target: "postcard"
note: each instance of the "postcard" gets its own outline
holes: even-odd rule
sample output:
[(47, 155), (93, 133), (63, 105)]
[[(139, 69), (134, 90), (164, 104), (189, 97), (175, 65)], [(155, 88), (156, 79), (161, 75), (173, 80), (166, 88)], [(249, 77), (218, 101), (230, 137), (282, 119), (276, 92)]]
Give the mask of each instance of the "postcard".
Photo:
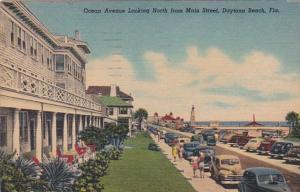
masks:
[(0, 0), (0, 192), (24, 191), (125, 192), (212, 192), (300, 191), (300, 56), (300, 0), (251, 1), (229, 1), (175, 0), (161, 1), (129, 0), (125, 1), (81, 0)]

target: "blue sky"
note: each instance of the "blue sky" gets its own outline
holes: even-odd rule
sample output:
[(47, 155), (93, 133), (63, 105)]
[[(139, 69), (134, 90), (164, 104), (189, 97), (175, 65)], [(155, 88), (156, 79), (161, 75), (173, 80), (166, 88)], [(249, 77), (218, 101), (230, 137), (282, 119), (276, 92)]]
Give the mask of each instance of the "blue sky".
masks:
[[(118, 2), (120, 1), (105, 2), (96, 2), (92, 1), (72, 3), (50, 3), (31, 1), (26, 3), (29, 8), (47, 27), (52, 32), (58, 34), (66, 34), (73, 36), (75, 28), (80, 31), (82, 39), (90, 45), (93, 53), (88, 57), (92, 61), (99, 59), (102, 61), (116, 53), (122, 55), (122, 59), (127, 62), (134, 75), (133, 79), (142, 83), (166, 83), (160, 81), (154, 59), (145, 59), (145, 55), (150, 52), (159, 54), (166, 58), (165, 65), (170, 68), (184, 68), (196, 76), (198, 72), (185, 66), (188, 55), (189, 47), (196, 47), (200, 56), (204, 56), (212, 49), (216, 48), (232, 60), (237, 66), (242, 65), (251, 53), (256, 52), (262, 53), (266, 56), (273, 56), (278, 64), (270, 77), (275, 77), (277, 73), (283, 82), (290, 73), (299, 86), (299, 77), (295, 73), (300, 73), (300, 36), (300, 4), (292, 3), (286, 3), (286, 1), (248, 1), (238, 2), (234, 1), (222, 2), (192, 2), (168, 1), (164, 2), (152, 1), (148, 2), (134, 1)], [(186, 13), (180, 14), (88, 14), (83, 12), (84, 8), (94, 9), (117, 8), (121, 9), (136, 8), (184, 8), (188, 7), (195, 8), (219, 8), (220, 12), (224, 8), (246, 9), (251, 8), (263, 8), (268, 12), (270, 7), (279, 9), (281, 13), (263, 14), (210, 14), (206, 13), (194, 14)], [(281, 90), (272, 90), (274, 94), (266, 93), (259, 88), (258, 89), (244, 85), (237, 85), (233, 81), (232, 85), (204, 87), (198, 87), (202, 93), (224, 96), (228, 95), (242, 98), (255, 105), (259, 102), (288, 101), (292, 102), (299, 101), (299, 95)], [(200, 105), (213, 106), (217, 109), (236, 110), (237, 103), (228, 102), (220, 99), (208, 101)], [(128, 88), (143, 100), (151, 98), (144, 90), (133, 90)], [(202, 83), (198, 78), (187, 82), (187, 87), (196, 87)], [(166, 110), (173, 110), (179, 113), (185, 113), (169, 105)], [(164, 110), (158, 107), (150, 109), (150, 112)], [(205, 80), (214, 82), (214, 74)], [(182, 103), (181, 108), (184, 104), (189, 105), (193, 103)], [(213, 115), (208, 115), (206, 119), (210, 119)], [(189, 106), (183, 110), (188, 112)], [(141, 107), (146, 102), (140, 102)], [(282, 111), (278, 117), (287, 111)], [(268, 71), (267, 67), (263, 70)], [(101, 83), (100, 78), (97, 82)], [(182, 95), (177, 98), (185, 97)], [(115, 82), (121, 84), (123, 82)]]

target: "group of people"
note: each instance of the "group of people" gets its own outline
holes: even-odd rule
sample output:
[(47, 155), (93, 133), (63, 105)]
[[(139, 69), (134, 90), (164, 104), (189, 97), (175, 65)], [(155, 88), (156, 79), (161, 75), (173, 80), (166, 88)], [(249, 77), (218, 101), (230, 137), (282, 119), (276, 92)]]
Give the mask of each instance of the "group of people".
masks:
[(176, 143), (178, 144), (173, 144), (172, 149), (172, 154), (174, 162), (176, 162), (177, 156), (180, 161), (183, 157), (183, 145), (180, 143)]
[[(199, 176), (200, 178), (204, 178), (204, 162), (205, 156), (203, 152), (199, 152), (199, 156), (195, 156), (197, 155), (191, 157), (191, 163), (190, 161), (193, 171), (193, 176), (196, 177), (197, 177), (197, 170), (199, 170)], [(176, 162), (177, 158), (177, 156), (179, 160), (181, 160), (183, 156), (183, 147), (179, 142), (178, 144), (174, 144), (172, 147), (172, 154), (174, 162)]]

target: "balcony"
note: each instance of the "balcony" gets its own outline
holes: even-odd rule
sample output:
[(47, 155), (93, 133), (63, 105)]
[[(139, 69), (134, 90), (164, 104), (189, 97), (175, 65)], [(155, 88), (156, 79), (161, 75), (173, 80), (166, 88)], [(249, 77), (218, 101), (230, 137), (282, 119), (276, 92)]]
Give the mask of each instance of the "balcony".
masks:
[(84, 97), (75, 94), (67, 91), (63, 89), (45, 81), (37, 77), (20, 70), (13, 65), (9, 65), (8, 63), (0, 63), (0, 88), (4, 88), (10, 90), (20, 93), (22, 93), (33, 96), (58, 102), (71, 105), (101, 112), (101, 106), (93, 101)]

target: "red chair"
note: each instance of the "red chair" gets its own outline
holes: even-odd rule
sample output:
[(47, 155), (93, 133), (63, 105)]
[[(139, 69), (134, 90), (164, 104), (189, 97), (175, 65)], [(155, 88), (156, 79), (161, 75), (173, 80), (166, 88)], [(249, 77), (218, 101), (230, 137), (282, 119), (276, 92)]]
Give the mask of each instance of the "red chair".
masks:
[(79, 154), (77, 155), (82, 156), (86, 153), (87, 149), (84, 147), (79, 147), (78, 144), (75, 144), (75, 151)]
[(35, 157), (32, 157), (32, 161), (37, 165), (40, 165), (40, 161)]
[(74, 155), (66, 155), (62, 154), (61, 150), (59, 149), (61, 148), (57, 148), (56, 154), (58, 155), (56, 156), (62, 159), (68, 163), (66, 164), (72, 164), (75, 158)]
[(86, 144), (87, 147), (91, 149), (90, 150), (91, 152), (95, 152), (96, 150), (96, 145), (94, 144)]

